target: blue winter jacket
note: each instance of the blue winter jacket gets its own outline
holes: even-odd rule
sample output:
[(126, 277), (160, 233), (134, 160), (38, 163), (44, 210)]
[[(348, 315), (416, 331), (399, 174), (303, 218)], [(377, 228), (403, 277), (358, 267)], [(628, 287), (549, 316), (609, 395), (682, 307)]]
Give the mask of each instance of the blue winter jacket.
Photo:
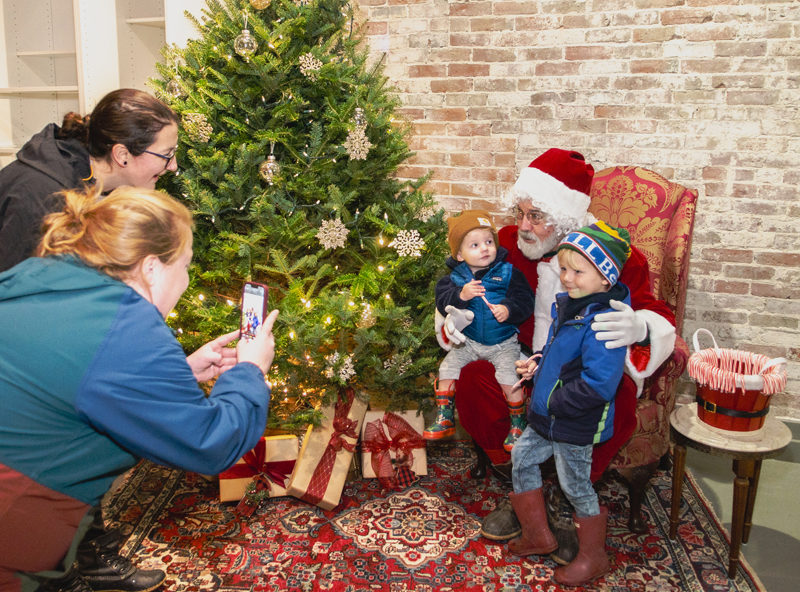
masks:
[(626, 348), (606, 349), (604, 342), (598, 341), (590, 326), (595, 315), (610, 310), (608, 300), (613, 299), (630, 304), (629, 290), (622, 284), (617, 283), (608, 292), (590, 295), (580, 299), (571, 300), (566, 293), (558, 294), (552, 308), (554, 320), (533, 381), (533, 393), (528, 412), (528, 423), (542, 436), (551, 440), (579, 445), (595, 444), (608, 440), (613, 433), (614, 398), (624, 370)]
[(0, 275), (0, 437), (0, 462), (47, 487), (94, 506), (116, 478), (143, 457), (162, 464), (213, 475), (228, 468), (257, 443), (266, 425), (269, 394), (261, 369), (250, 363), (240, 363), (220, 376), (208, 397), (198, 386), (184, 352), (156, 308), (128, 286), (71, 258), (30, 258)]

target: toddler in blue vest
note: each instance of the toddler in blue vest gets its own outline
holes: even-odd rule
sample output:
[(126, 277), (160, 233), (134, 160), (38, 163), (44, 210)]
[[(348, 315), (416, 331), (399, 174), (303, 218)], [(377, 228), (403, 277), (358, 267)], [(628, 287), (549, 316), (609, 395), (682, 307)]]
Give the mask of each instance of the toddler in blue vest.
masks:
[(440, 366), (436, 393), (437, 415), (433, 424), (423, 432), (425, 439), (439, 439), (455, 433), (454, 418), (455, 381), (459, 378), (461, 368), (476, 360), (487, 360), (495, 366), (495, 376), (505, 395), (511, 420), (511, 427), (503, 448), (510, 451), (526, 426), (523, 392), (518, 383), (515, 363), (520, 359), (520, 345), (517, 339), (518, 325), (526, 320), (534, 311), (534, 295), (524, 275), (506, 261), (507, 251), (498, 245), (497, 231), (488, 213), (481, 210), (466, 210), (457, 216), (448, 218), (448, 238), (451, 254), (446, 263), (452, 270), (450, 274), (440, 279), (435, 290), (437, 308), (442, 315), (446, 315), (448, 306), (471, 311), (474, 316), (472, 322), (462, 330), (467, 339), (465, 343), (453, 347), (444, 358)]
[(528, 425), (512, 452), (512, 478), (514, 493), (510, 494), (511, 503), (522, 527), (522, 535), (509, 543), (509, 550), (516, 555), (545, 554), (555, 551), (558, 545), (548, 525), (542, 490), (540, 464), (554, 455), (559, 484), (574, 508), (579, 550), (572, 562), (555, 570), (555, 581), (568, 586), (579, 586), (608, 572), (609, 564), (605, 551), (607, 508), (601, 508), (590, 478), (593, 445), (609, 439), (613, 433), (614, 397), (624, 371), (626, 348), (607, 349), (597, 338), (590, 326), (595, 315), (611, 310), (610, 300), (617, 300), (630, 305), (629, 289), (617, 281), (630, 253), (629, 232), (598, 222), (566, 235), (557, 248), (561, 282), (567, 291), (557, 294), (552, 310), (553, 322), (533, 379), (533, 390), (528, 412)]

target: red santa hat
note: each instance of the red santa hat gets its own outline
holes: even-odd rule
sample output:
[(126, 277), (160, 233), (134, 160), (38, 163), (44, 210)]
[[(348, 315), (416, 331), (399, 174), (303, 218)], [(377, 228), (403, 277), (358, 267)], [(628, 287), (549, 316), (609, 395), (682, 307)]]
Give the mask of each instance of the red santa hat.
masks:
[(584, 224), (590, 201), (589, 194), (594, 172), (593, 166), (587, 163), (580, 152), (551, 148), (531, 162), (529, 166), (522, 170), (512, 189), (511, 196), (512, 206), (528, 199), (533, 206), (544, 212), (555, 225), (565, 231), (572, 230)]

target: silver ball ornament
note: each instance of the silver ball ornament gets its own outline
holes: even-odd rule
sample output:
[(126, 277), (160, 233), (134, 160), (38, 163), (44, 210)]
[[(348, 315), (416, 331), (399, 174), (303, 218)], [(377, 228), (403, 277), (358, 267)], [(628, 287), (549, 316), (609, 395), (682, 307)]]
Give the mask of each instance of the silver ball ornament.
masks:
[(280, 173), (280, 165), (278, 164), (274, 155), (270, 154), (266, 161), (262, 162), (259, 168), (259, 173), (261, 177), (271, 185), (274, 183), (274, 179)]
[(243, 29), (241, 33), (234, 41), (234, 49), (236, 53), (246, 59), (247, 59), (255, 53), (258, 47), (258, 44), (255, 39), (251, 34), (249, 30)]

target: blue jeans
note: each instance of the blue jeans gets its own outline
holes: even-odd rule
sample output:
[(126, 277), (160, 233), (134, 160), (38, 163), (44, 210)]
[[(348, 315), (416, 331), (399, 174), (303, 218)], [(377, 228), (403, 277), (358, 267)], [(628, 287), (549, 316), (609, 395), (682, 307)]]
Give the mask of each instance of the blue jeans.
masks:
[(539, 465), (554, 455), (558, 479), (564, 493), (573, 506), (578, 517), (586, 517), (598, 515), (600, 511), (598, 497), (592, 486), (590, 478), (593, 445), (577, 445), (549, 440), (539, 435), (535, 430), (528, 426), (515, 444), (511, 452), (512, 464), (512, 480), (514, 492), (519, 493), (542, 488), (542, 480)]

